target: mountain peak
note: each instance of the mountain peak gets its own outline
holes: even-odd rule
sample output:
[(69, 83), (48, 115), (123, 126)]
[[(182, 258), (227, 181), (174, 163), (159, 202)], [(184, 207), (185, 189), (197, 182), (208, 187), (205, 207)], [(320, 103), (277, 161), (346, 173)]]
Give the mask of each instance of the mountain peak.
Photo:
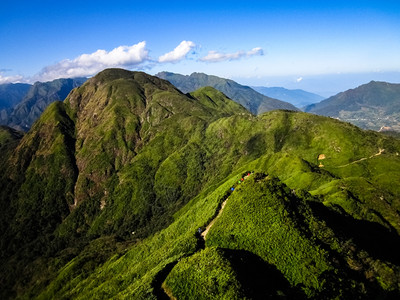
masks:
[(119, 78), (128, 78), (133, 77), (131, 76), (137, 72), (135, 72), (120, 68), (107, 68), (109, 69), (105, 69), (97, 74), (93, 77), (91, 78), (100, 81), (111, 80)]
[(313, 113), (334, 117), (349, 122), (366, 129), (378, 130), (383, 127), (386, 128), (391, 128), (391, 130), (400, 131), (400, 119), (398, 115), (400, 111), (400, 84), (396, 84), (378, 81), (370, 81), (370, 82), (359, 86), (359, 87), (342, 92), (318, 103), (307, 107), (306, 111)]
[(130, 108), (136, 107), (132, 111), (139, 112), (135, 109), (142, 111), (149, 101), (153, 99), (153, 94), (163, 91), (181, 95), (183, 94), (167, 81), (143, 72), (133, 71), (115, 68), (112, 68), (104, 70), (89, 80), (79, 89), (72, 92), (67, 99), (68, 103), (75, 112), (81, 112), (86, 109), (98, 115), (105, 106), (114, 104), (114, 100), (125, 101)]
[(132, 80), (140, 84), (150, 83), (155, 85), (162, 89), (170, 88), (175, 89), (169, 82), (163, 80), (158, 77), (152, 76), (144, 72), (136, 71), (131, 71), (123, 69), (117, 68), (110, 68), (102, 71), (95, 76), (91, 78), (90, 82), (101, 83), (107, 82), (111, 82), (115, 80), (120, 80), (125, 79)]

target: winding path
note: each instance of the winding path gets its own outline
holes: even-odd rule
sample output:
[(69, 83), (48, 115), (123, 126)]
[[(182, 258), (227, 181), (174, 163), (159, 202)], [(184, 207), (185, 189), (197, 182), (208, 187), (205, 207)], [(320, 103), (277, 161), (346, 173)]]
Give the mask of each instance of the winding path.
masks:
[(385, 150), (386, 149), (379, 149), (379, 152), (371, 156), (366, 158), (362, 158), (358, 160), (352, 162), (344, 165), (338, 166), (335, 168), (341, 168), (346, 167), (353, 164), (369, 159), (370, 159), (377, 156), (381, 155)]
[[(197, 235), (199, 241), (202, 246), (197, 249), (192, 255), (200, 250), (204, 249), (206, 237), (208, 233), (211, 228), (215, 223), (218, 218), (222, 213), (227, 202), (229, 198), (229, 195), (222, 203), (220, 208), (219, 209), (218, 213), (206, 227), (206, 229), (199, 235)], [(161, 287), (161, 294), (158, 293), (156, 296), (159, 299), (167, 299), (176, 300), (176, 299), (173, 295), (171, 290), (166, 286), (165, 282), (164, 282), (169, 273), (175, 265), (175, 264), (179, 262), (176, 261), (171, 268), (166, 268), (168, 272), (163, 272), (162, 278), (164, 279), (159, 280), (162, 282)], [(242, 181), (246, 180), (250, 175), (247, 175), (242, 178), (243, 179)], [(249, 172), (247, 172), (247, 174), (252, 174)]]
[(201, 236), (204, 240), (204, 241), (206, 240), (206, 236), (208, 233), (210, 229), (214, 224), (217, 219), (222, 213), (227, 202), (229, 198), (226, 198), (223, 202), (219, 211), (216, 217), (208, 224), (206, 228), (201, 234)]

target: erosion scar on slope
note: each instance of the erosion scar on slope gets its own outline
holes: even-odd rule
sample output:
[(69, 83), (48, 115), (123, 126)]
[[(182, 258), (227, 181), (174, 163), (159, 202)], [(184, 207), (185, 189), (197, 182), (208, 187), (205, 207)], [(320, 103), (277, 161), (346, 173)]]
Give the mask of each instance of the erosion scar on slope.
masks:
[(206, 228), (201, 234), (202, 237), (205, 241), (206, 237), (206, 236), (210, 229), (214, 224), (217, 219), (222, 213), (227, 201), (228, 201), (228, 198), (223, 201), (223, 202), (217, 216), (210, 222)]

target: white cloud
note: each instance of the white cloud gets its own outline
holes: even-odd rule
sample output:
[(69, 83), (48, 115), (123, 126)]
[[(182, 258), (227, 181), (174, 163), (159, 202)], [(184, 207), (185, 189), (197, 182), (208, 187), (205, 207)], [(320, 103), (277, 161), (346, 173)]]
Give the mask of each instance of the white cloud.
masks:
[(24, 81), (24, 77), (20, 75), (7, 76), (3, 76), (0, 71), (0, 84), (13, 83), (22, 82)]
[(239, 59), (258, 55), (262, 55), (264, 54), (262, 48), (258, 47), (256, 47), (251, 50), (246, 52), (244, 51), (238, 51), (234, 53), (225, 53), (214, 51), (209, 51), (208, 55), (200, 59), (200, 61), (207, 62), (218, 62), (235, 60), (239, 60)]
[(258, 47), (254, 48), (251, 50), (247, 52), (246, 51), (246, 56), (250, 56), (259, 55), (261, 56), (265, 54), (264, 53), (261, 47)]
[(89, 54), (83, 54), (73, 60), (67, 59), (61, 61), (53, 65), (45, 67), (40, 73), (34, 76), (34, 80), (47, 81), (63, 77), (68, 78), (93, 75), (106, 68), (115, 67), (128, 67), (137, 66), (146, 61), (149, 60), (148, 53), (149, 52), (146, 48), (146, 42), (144, 41), (131, 46), (120, 46), (108, 52), (105, 50), (97, 50), (96, 52)]
[(299, 77), (296, 79), (296, 83), (297, 81), (298, 83), (302, 81), (303, 79), (303, 77)]
[(182, 41), (174, 50), (163, 55), (159, 57), (158, 61), (161, 63), (165, 63), (169, 62), (174, 63), (178, 62), (185, 58), (188, 53), (197, 45), (191, 41)]

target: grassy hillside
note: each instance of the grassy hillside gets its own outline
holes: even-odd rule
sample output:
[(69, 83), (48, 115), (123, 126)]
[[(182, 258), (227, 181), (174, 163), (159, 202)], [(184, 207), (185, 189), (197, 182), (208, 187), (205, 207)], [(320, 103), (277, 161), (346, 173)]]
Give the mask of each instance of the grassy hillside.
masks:
[[(254, 253), (267, 262), (274, 265), (285, 276), (292, 286), (300, 286), (307, 296), (320, 297), (327, 294), (331, 298), (337, 297), (346, 298), (364, 293), (371, 297), (380, 294), (380, 289), (360, 275), (367, 272), (375, 273), (374, 276), (381, 277), (389, 276), (388, 280), (393, 286), (383, 286), (389, 289), (396, 289), (400, 272), (399, 267), (393, 268), (391, 259), (385, 263), (381, 261), (384, 256), (373, 258), (376, 253), (371, 253), (369, 248), (361, 248), (367, 246), (356, 240), (351, 240), (343, 232), (339, 220), (344, 216), (336, 216), (334, 212), (328, 210), (316, 199), (302, 195), (298, 196), (275, 178), (266, 177), (257, 180), (253, 178), (246, 181), (230, 197), (223, 215), (217, 221), (214, 227), (210, 231), (210, 235), (206, 242), (206, 246), (216, 246), (224, 248), (245, 250)], [(397, 250), (391, 249), (392, 256), (399, 248), (399, 239), (394, 235), (393, 245)], [(325, 218), (324, 213), (332, 214), (333, 225)], [(368, 238), (368, 235), (357, 231), (357, 238)], [(346, 260), (341, 262), (335, 261), (333, 257)], [(353, 220), (355, 226), (360, 229)]]
[(2, 156), (2, 163), (0, 166), (0, 172), (4, 172), (5, 165), (4, 163), (9, 157), (18, 145), (18, 144), (23, 136), (23, 133), (9, 127), (5, 126), (0, 126), (0, 152)]
[[(271, 297), (308, 298), (382, 298), (400, 295), (400, 262), (397, 255), (400, 249), (400, 189), (395, 183), (400, 180), (400, 140), (377, 133), (364, 131), (352, 125), (328, 118), (299, 112), (275, 111), (255, 116), (213, 88), (207, 87), (186, 95), (164, 80), (139, 72), (110, 69), (100, 73), (72, 92), (64, 102), (53, 103), (22, 139), (4, 165), (5, 171), (1, 179), (1, 274), (2, 298), (74, 299), (146, 298), (161, 299), (168, 294), (182, 299), (205, 298), (260, 298)], [(215, 219), (205, 240), (198, 234)], [(256, 172), (241, 181), (250, 170)], [(224, 201), (224, 209), (215, 220)]]

